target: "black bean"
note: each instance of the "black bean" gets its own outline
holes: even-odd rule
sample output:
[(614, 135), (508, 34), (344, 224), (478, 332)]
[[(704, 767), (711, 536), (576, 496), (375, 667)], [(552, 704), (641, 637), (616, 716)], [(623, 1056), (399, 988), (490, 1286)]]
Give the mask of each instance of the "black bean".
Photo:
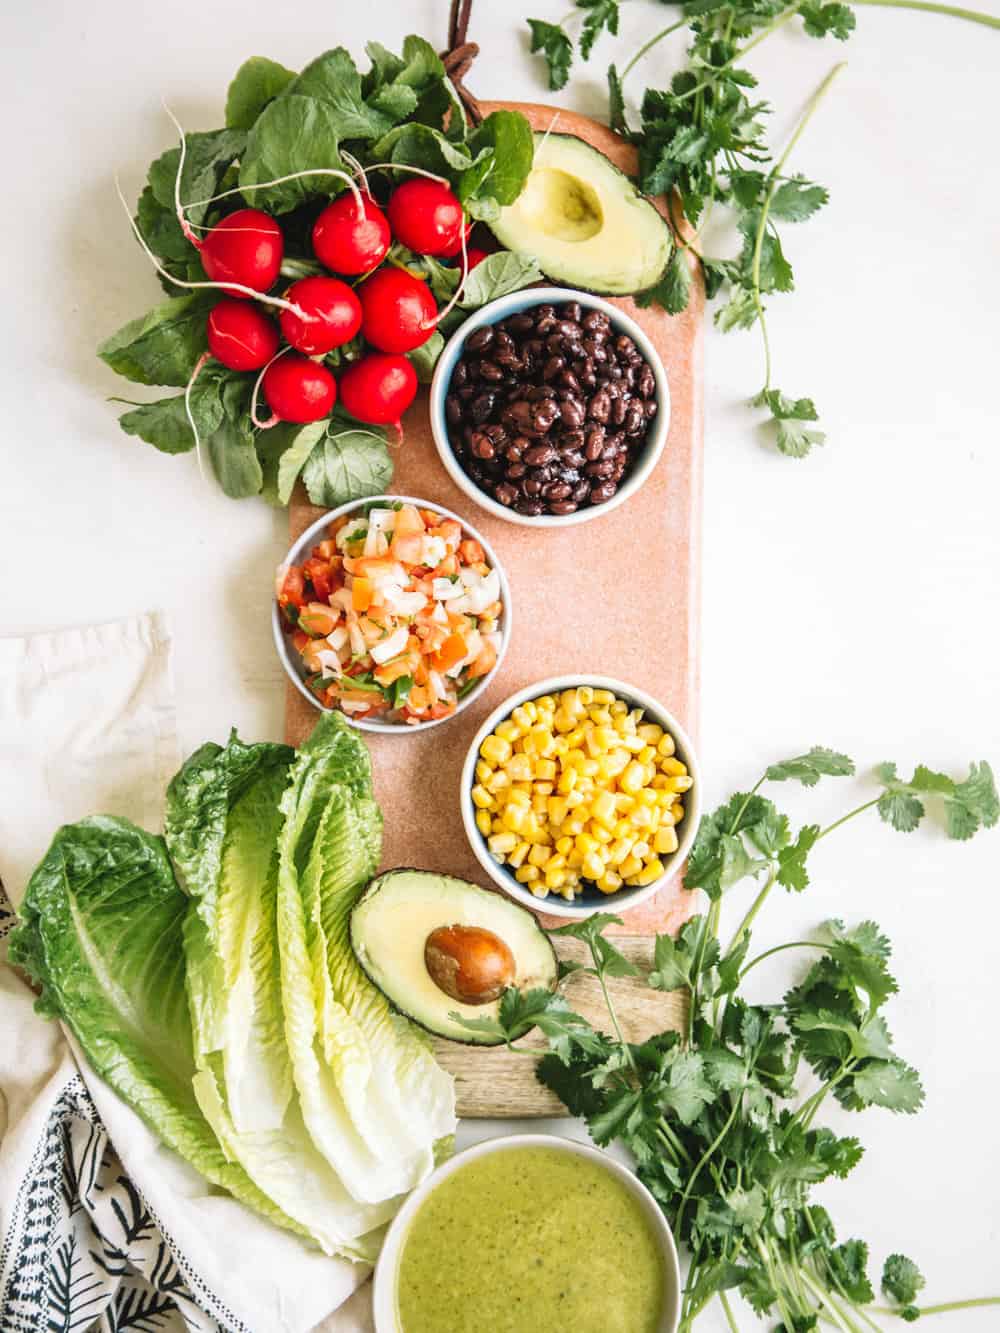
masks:
[(496, 487), (494, 491), (494, 496), (499, 503), (508, 507), (512, 505), (516, 499), (518, 494), (515, 488), (505, 481)]
[(546, 484), (542, 493), (544, 498), (550, 501), (558, 501), (566, 499), (570, 496), (572, 489), (572, 485), (562, 480), (557, 480)]
[(628, 405), (624, 421), (626, 433), (631, 436), (638, 435), (644, 429), (645, 417), (642, 404), (636, 400), (632, 400)]
[(454, 390), (463, 387), (467, 381), (467, 368), (465, 360), (459, 360), (455, 366), (451, 380), (451, 388)]
[(557, 322), (554, 315), (545, 315), (536, 320), (535, 327), (535, 331), (538, 336), (543, 337), (551, 333), (556, 326)]
[(583, 316), (582, 323), (584, 328), (589, 332), (593, 332), (597, 330), (606, 331), (610, 326), (610, 318), (602, 311), (593, 310), (588, 312)]
[(506, 449), (504, 453), (505, 460), (509, 463), (519, 463), (522, 458), (522, 450), (515, 445), (511, 444)]
[(557, 456), (556, 451), (551, 445), (546, 444), (535, 446), (526, 451), (523, 457), (525, 463), (532, 467), (540, 467), (554, 460)]
[(558, 404), (550, 401), (542, 401), (532, 406), (532, 428), (538, 433), (546, 433), (553, 426), (559, 415)]
[(506, 470), (506, 475), (509, 480), (514, 481), (518, 481), (524, 477), (527, 473), (527, 466), (522, 462), (517, 462), (509, 465)]
[(466, 340), (465, 347), (470, 351), (477, 352), (482, 351), (489, 347), (495, 337), (493, 327), (489, 325), (484, 325), (472, 332)]
[(567, 369), (560, 373), (557, 379), (557, 384), (575, 394), (579, 394), (580, 390), (580, 385), (576, 375), (572, 371)]
[(563, 401), (561, 412), (562, 421), (565, 426), (574, 429), (582, 425), (585, 418), (585, 409), (581, 400), (576, 397), (571, 397)]
[(625, 420), (628, 407), (628, 401), (622, 394), (613, 397), (611, 408), (610, 417), (611, 423), (616, 426), (621, 426)]
[(491, 360), (482, 360), (479, 364), (479, 375), (482, 380), (493, 383), (499, 382), (503, 377), (503, 371), (501, 367)]
[(550, 500), (548, 506), (550, 512), (554, 515), (567, 515), (576, 511), (579, 507), (576, 502), (569, 500)]
[(458, 425), (462, 417), (462, 410), (461, 403), (455, 394), (450, 394), (446, 396), (445, 405), (445, 413), (448, 424), (453, 425)]
[(589, 499), (592, 504), (599, 504), (611, 499), (617, 491), (617, 484), (612, 480), (606, 480), (595, 486), (590, 491)]
[(603, 479), (610, 477), (614, 469), (614, 461), (595, 461), (587, 464), (584, 470), (586, 475), (592, 478)]
[(572, 498), (579, 505), (588, 499), (592, 488), (589, 480), (581, 480), (575, 487), (572, 493)]
[(582, 309), (579, 302), (574, 301), (565, 303), (558, 312), (562, 318), (567, 321), (578, 322), (581, 320)]
[(651, 420), (656, 416), (658, 409), (658, 405), (655, 399), (647, 399), (643, 406), (644, 415), (647, 421)]
[(557, 442), (557, 446), (561, 452), (567, 452), (582, 449), (584, 445), (584, 431), (575, 429), (563, 432)]
[(514, 507), (516, 511), (526, 516), (536, 516), (540, 515), (544, 512), (545, 506), (541, 500), (531, 499), (518, 500)]
[(588, 406), (588, 416), (593, 420), (601, 424), (606, 423), (610, 412), (611, 401), (606, 389), (601, 388), (592, 397)]
[(513, 315), (505, 321), (505, 326), (511, 333), (523, 336), (531, 332), (534, 327), (534, 320), (530, 314), (524, 312)]
[(507, 405), (504, 414), (504, 423), (510, 425), (519, 432), (527, 432), (532, 430), (532, 404), (524, 399), (519, 399)]
[(487, 391), (476, 396), (469, 405), (468, 411), (470, 419), (477, 425), (485, 423), (493, 410), (496, 395)]
[(586, 432), (585, 455), (588, 462), (592, 462), (600, 458), (605, 447), (605, 433), (603, 427), (591, 425)]
[(545, 381), (553, 380), (560, 372), (564, 370), (566, 365), (565, 359), (560, 355), (552, 355), (546, 361), (542, 370), (542, 376)]
[(565, 450), (560, 455), (562, 466), (569, 468), (579, 468), (583, 467), (586, 460), (583, 452), (578, 450)]

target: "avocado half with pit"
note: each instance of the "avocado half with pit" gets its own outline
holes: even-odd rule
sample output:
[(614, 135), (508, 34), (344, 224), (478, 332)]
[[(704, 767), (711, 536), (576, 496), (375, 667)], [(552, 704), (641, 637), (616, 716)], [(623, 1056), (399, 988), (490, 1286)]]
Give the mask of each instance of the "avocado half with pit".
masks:
[(535, 134), (535, 160), (518, 200), (501, 210), (499, 219), (489, 225), (504, 247), (533, 256), (541, 269), (551, 280), (597, 294), (626, 295), (646, 290), (660, 281), (672, 255), (673, 243), (669, 227), (653, 205), (609, 159), (582, 139), (562, 133)]
[(549, 938), (529, 911), (502, 895), (456, 878), (417, 869), (396, 869), (373, 880), (351, 912), (351, 943), (362, 969), (396, 1009), (437, 1036), (468, 1044), (497, 1045), (497, 1038), (465, 1028), (449, 1015), (456, 1013), (466, 1018), (497, 1017), (501, 995), (507, 987), (554, 989), (558, 978), (557, 958)]

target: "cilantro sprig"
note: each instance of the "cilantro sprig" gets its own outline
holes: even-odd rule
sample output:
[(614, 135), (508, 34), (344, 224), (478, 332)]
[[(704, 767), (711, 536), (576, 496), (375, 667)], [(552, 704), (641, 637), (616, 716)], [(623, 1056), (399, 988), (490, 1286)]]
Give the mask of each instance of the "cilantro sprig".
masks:
[[(677, 246), (660, 284), (638, 298), (640, 304), (657, 304), (676, 315), (688, 305), (692, 280), (691, 259), (701, 267), (708, 297), (717, 301), (714, 322), (723, 331), (759, 328), (764, 356), (763, 384), (750, 403), (765, 412), (764, 424), (780, 453), (802, 459), (825, 439), (812, 398), (787, 394), (773, 383), (766, 301), (794, 290), (794, 274), (783, 245), (783, 227), (811, 219), (829, 201), (826, 188), (800, 174), (787, 174), (786, 164), (809, 121), (843, 64), (835, 66), (816, 90), (780, 155), (767, 138), (767, 122), (772, 107), (757, 93), (757, 79), (742, 62), (757, 46), (793, 20), (812, 38), (846, 41), (854, 31), (856, 4), (878, 4), (929, 11), (1000, 29), (1000, 18), (927, 0), (793, 0), (686, 0), (674, 6), (681, 14), (646, 42), (620, 70), (615, 62), (608, 67), (609, 124), (637, 146), (639, 184), (648, 195), (664, 195)], [(621, 0), (575, 0), (575, 7), (561, 25), (529, 18), (532, 51), (545, 57), (552, 90), (566, 86), (575, 57), (588, 60), (602, 34), (618, 35)], [(639, 124), (629, 123), (623, 86), (636, 66), (656, 45), (684, 29), (685, 57), (665, 88), (648, 87), (638, 100)], [(707, 254), (700, 241), (710, 216), (719, 207), (731, 213), (742, 241), (736, 258)]]
[[(588, 961), (561, 964), (561, 983), (582, 972), (597, 978), (606, 1000), (610, 1032), (601, 1031), (573, 1009), (564, 989), (506, 990), (496, 1018), (456, 1019), (511, 1046), (536, 1027), (549, 1046), (537, 1063), (537, 1077), (586, 1123), (595, 1144), (619, 1143), (632, 1154), (637, 1173), (652, 1192), (690, 1256), (679, 1333), (688, 1333), (708, 1303), (718, 1298), (731, 1328), (737, 1328), (727, 1293), (738, 1290), (758, 1315), (779, 1319), (784, 1333), (818, 1328), (821, 1321), (848, 1333), (880, 1328), (873, 1315), (888, 1314), (910, 1322), (926, 1314), (1000, 1302), (1000, 1296), (921, 1307), (915, 1304), (925, 1281), (914, 1261), (898, 1253), (887, 1258), (879, 1283), (889, 1306), (876, 1306), (867, 1243), (855, 1237), (839, 1241), (829, 1214), (811, 1199), (813, 1187), (830, 1178), (845, 1179), (863, 1159), (862, 1142), (817, 1122), (829, 1098), (850, 1112), (877, 1107), (901, 1114), (915, 1114), (925, 1100), (920, 1075), (895, 1048), (886, 1013), (899, 988), (890, 970), (891, 944), (874, 921), (828, 921), (809, 939), (792, 940), (750, 957), (753, 924), (776, 884), (796, 893), (808, 888), (810, 856), (818, 843), (849, 821), (873, 810), (897, 831), (911, 832), (926, 815), (925, 801), (938, 804), (947, 836), (962, 840), (999, 822), (1000, 806), (990, 765), (976, 762), (962, 781), (919, 765), (907, 783), (890, 763), (874, 770), (880, 791), (829, 824), (807, 823), (797, 829), (761, 788), (794, 781), (811, 790), (822, 780), (853, 777), (856, 766), (846, 754), (817, 746), (769, 766), (750, 790), (736, 793), (703, 819), (689, 860), (684, 884), (705, 893), (708, 909), (685, 924), (676, 937), (658, 936), (644, 980), (652, 989), (686, 994), (688, 1018), (684, 1032), (664, 1031), (640, 1043), (626, 1041), (615, 1011), (611, 979), (643, 974), (604, 933), (621, 919), (603, 912), (550, 933), (580, 939), (587, 947)], [(813, 954), (799, 982), (771, 1004), (751, 1004), (741, 992), (745, 975), (778, 952), (795, 949)], [(749, 878), (759, 889), (727, 946), (719, 940), (721, 901)]]

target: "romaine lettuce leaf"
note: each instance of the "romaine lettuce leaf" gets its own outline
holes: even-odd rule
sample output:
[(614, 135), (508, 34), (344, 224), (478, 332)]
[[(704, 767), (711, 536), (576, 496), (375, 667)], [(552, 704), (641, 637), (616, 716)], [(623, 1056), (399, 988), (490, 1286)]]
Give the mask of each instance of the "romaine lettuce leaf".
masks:
[(374, 800), (369, 756), (358, 734), (336, 713), (326, 713), (298, 754), (282, 804), (286, 822), (281, 834), (278, 885), (278, 926), (286, 1038), (304, 1118), (314, 1139), (355, 1197), (378, 1201), (411, 1189), (432, 1169), (435, 1142), (454, 1131), (454, 1090), (449, 1077), (436, 1065), (425, 1043), (404, 1020), (395, 1016), (358, 967), (349, 942), (349, 913), (361, 889), (379, 864), (382, 819)]
[(253, 1183), (239, 1164), (229, 1160), (199, 1108), (192, 1086), (195, 1064), (186, 994), (182, 926), (188, 903), (174, 877), (163, 842), (123, 819), (95, 816), (61, 828), (29, 882), (19, 913), (21, 922), (10, 936), (10, 960), (23, 967), (42, 991), (38, 1010), (66, 1021), (93, 1067), (166, 1143), (214, 1183), (277, 1224), (305, 1235), (303, 1230)]
[(187, 761), (168, 791), (167, 844), (193, 897), (183, 926), (197, 1071), (193, 1084), (199, 1105), (227, 1154), (327, 1252), (370, 1259), (370, 1249), (359, 1240), (389, 1218), (391, 1206), (356, 1203), (310, 1138), (292, 1094), (291, 1069), (284, 1040), (276, 928), (277, 840), (282, 820), (279, 805), (293, 751), (281, 745), (244, 745), (234, 734), (225, 749), (206, 745)]

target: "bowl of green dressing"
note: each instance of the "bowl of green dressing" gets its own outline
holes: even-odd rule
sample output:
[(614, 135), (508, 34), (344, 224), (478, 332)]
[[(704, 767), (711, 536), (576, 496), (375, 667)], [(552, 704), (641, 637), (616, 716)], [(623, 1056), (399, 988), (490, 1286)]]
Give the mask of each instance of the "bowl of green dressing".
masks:
[(651, 1194), (628, 1168), (600, 1150), (566, 1139), (545, 1135), (519, 1135), (480, 1143), (442, 1165), (409, 1197), (388, 1230), (375, 1273), (373, 1300), (376, 1333), (563, 1333), (675, 1333), (678, 1324), (680, 1281), (677, 1254), (671, 1231)]

